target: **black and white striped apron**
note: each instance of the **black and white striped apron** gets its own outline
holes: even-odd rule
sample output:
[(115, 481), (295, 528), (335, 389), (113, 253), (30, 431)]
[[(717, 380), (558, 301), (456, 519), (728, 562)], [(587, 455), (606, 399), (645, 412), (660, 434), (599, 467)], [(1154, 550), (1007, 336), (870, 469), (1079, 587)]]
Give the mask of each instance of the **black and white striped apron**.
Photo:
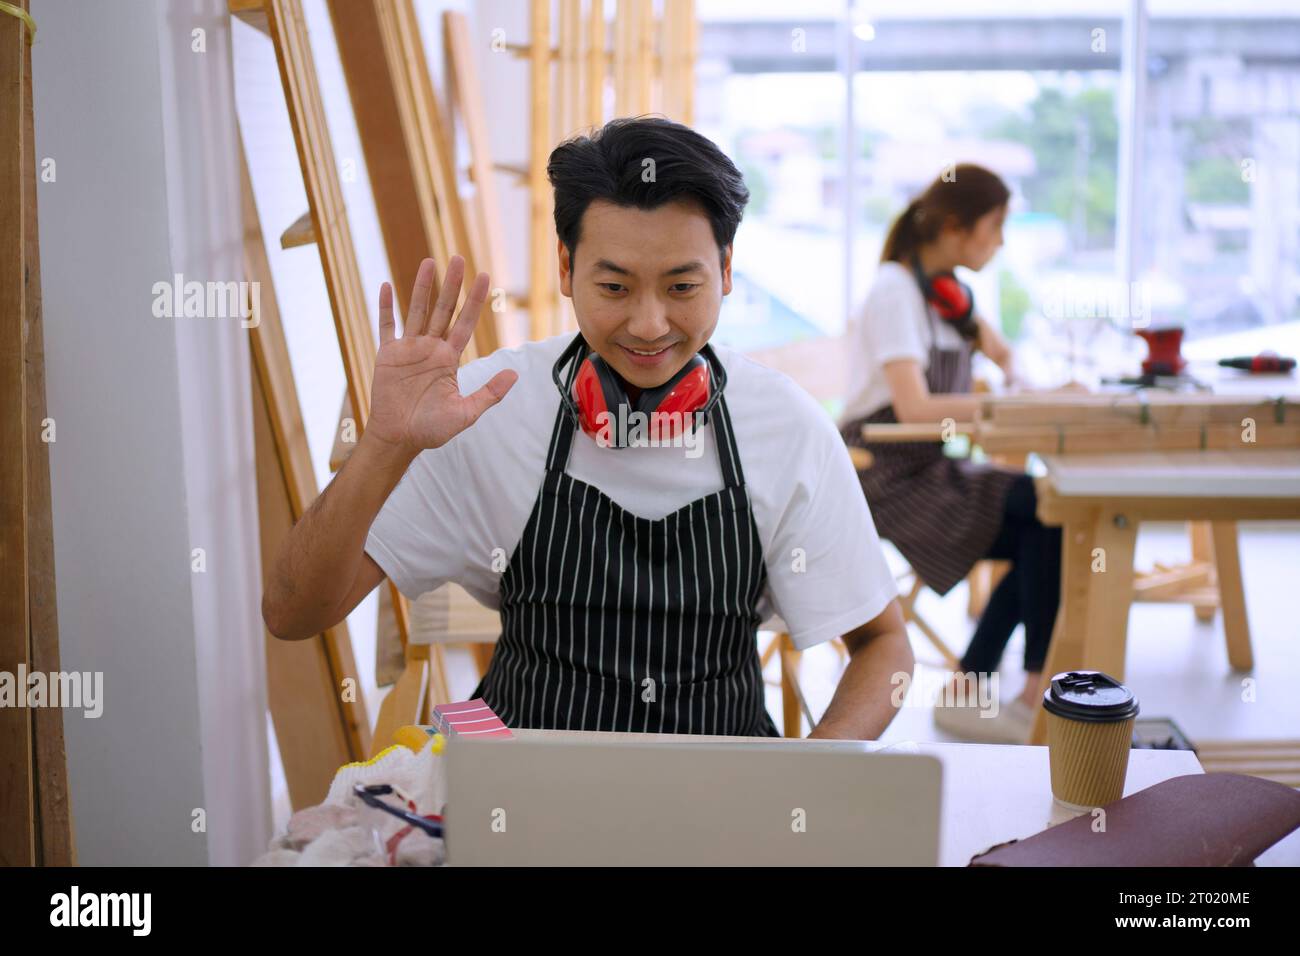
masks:
[[(766, 709), (757, 645), (758, 603), (768, 577), (724, 395), (713, 411), (709, 425), (717, 444), (725, 487), (655, 521), (628, 513), (597, 488), (564, 473), (577, 426), (562, 402), (556, 415), (542, 488), (500, 584), (502, 632), (489, 668), (474, 695), (482, 697), (509, 727), (765, 736), (780, 736)], [(577, 362), (569, 369), (566, 387), (571, 387)], [(703, 354), (716, 366), (717, 359), (707, 347)]]
[[(862, 439), (862, 424), (890, 424), (898, 422), (892, 405), (887, 405), (868, 415), (842, 424), (840, 432), (847, 445), (868, 449), (874, 459), (872, 466), (858, 472), (878, 533), (895, 545), (926, 585), (942, 596), (967, 575), (975, 562), (985, 556), (1001, 528), (1007, 495), (1016, 475), (1012, 472), (947, 457), (941, 442), (869, 443)], [(969, 393), (972, 384), (971, 371), (972, 344), (964, 341), (959, 349), (939, 349), (932, 309), (927, 305), (932, 344), (928, 354), (927, 385), (931, 393)]]

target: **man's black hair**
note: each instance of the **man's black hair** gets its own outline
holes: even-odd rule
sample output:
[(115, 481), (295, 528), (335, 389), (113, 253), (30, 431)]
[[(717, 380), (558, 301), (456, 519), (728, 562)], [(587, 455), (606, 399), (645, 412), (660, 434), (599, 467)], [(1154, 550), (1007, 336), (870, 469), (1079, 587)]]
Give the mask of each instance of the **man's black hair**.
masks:
[(549, 158), (547, 173), (554, 190), (554, 215), (557, 235), (570, 252), (571, 262), (579, 240), (583, 215), (593, 200), (604, 200), (623, 206), (649, 210), (674, 201), (696, 202), (708, 218), (720, 250), (731, 244), (750, 195), (735, 164), (710, 140), (686, 126), (658, 117), (616, 118), (590, 134), (574, 137), (557, 146)]

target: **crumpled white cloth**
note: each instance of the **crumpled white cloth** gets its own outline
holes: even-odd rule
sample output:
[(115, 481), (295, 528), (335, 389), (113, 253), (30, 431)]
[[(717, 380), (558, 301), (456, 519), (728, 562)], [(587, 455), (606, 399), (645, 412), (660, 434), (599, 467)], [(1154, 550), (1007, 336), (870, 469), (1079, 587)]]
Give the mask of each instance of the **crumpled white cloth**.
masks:
[[(290, 818), (285, 832), (273, 839), (269, 851), (253, 862), (252, 866), (386, 866), (395, 861), (398, 866), (434, 866), (446, 863), (444, 842), (414, 827), (397, 843), (392, 858), (386, 846), (390, 839), (409, 825), (397, 817), (365, 805), (351, 792), (356, 785), (390, 784), (415, 801), (418, 814), (440, 814), (446, 802), (445, 764), (432, 739), (418, 752), (397, 744), (370, 761), (345, 765), (338, 770), (323, 803), (299, 811)], [(401, 803), (394, 794), (380, 798), (394, 805)]]

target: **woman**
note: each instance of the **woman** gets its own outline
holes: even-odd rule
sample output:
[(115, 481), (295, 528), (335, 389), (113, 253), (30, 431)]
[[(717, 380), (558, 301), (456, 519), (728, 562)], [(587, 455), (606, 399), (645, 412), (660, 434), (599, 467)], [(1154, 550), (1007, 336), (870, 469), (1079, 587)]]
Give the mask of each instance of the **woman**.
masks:
[[(1012, 567), (993, 592), (961, 662), (961, 671), (986, 676), (998, 670), (1001, 656), (1017, 624), (1025, 624), (1025, 687), (1015, 699), (996, 708), (977, 706), (979, 701), (940, 701), (934, 713), (937, 726), (959, 737), (996, 742), (1025, 742), (1028, 738), (1042, 671), (1059, 602), (1060, 576), (1060, 531), (1038, 522), (1033, 480), (1027, 475), (946, 457), (940, 442), (868, 443), (862, 439), (863, 424), (966, 422), (976, 419), (981, 400), (971, 394), (971, 356), (977, 348), (1003, 369), (1009, 383), (1015, 379), (1011, 349), (995, 329), (974, 311), (969, 291), (951, 273), (958, 265), (977, 272), (991, 260), (1001, 243), (1010, 190), (994, 173), (965, 163), (931, 184), (894, 222), (883, 246), (882, 261), (852, 335), (850, 397), (839, 425), (846, 444), (869, 450), (874, 462), (859, 475), (879, 533), (893, 542), (927, 586), (942, 595), (964, 578), (978, 559), (1009, 559)], [(955, 674), (951, 686), (969, 686), (961, 674)]]

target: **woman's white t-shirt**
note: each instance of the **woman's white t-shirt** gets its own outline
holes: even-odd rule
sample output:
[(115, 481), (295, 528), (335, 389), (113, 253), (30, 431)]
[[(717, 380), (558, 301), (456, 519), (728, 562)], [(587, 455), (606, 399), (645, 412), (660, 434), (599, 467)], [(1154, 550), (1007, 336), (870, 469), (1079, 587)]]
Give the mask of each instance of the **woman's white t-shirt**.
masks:
[[(807, 393), (789, 378), (723, 346), (713, 347), (728, 376), (725, 394), (769, 578), (759, 611), (764, 619), (775, 612), (785, 621), (796, 647), (805, 648), (853, 630), (880, 614), (897, 593), (857, 476), (833, 421)], [(369, 531), (365, 549), (403, 593), (412, 599), (447, 582), (457, 582), (484, 605), (496, 608), (503, 562), (512, 556), (538, 495), (560, 396), (552, 378), (552, 367), (573, 333), (494, 352), (461, 368), (460, 391), (468, 395), (503, 368), (514, 368), (520, 377), (503, 400), (446, 445), (420, 453), (387, 501)], [(601, 490), (626, 511), (654, 521), (724, 487), (713, 427), (707, 424), (694, 438), (695, 448), (666, 446), (603, 448), (579, 429), (575, 435), (566, 473)]]
[(892, 397), (884, 372), (885, 363), (906, 358), (916, 359), (923, 373), (929, 368), (929, 351), (933, 343), (932, 326), (940, 348), (953, 349), (964, 347), (964, 340), (951, 324), (926, 313), (933, 310), (925, 301), (912, 270), (898, 262), (888, 261), (880, 264), (865, 302), (852, 322), (848, 336), (849, 358), (848, 390), (845, 408), (840, 417), (841, 424), (866, 416), (891, 403)]

